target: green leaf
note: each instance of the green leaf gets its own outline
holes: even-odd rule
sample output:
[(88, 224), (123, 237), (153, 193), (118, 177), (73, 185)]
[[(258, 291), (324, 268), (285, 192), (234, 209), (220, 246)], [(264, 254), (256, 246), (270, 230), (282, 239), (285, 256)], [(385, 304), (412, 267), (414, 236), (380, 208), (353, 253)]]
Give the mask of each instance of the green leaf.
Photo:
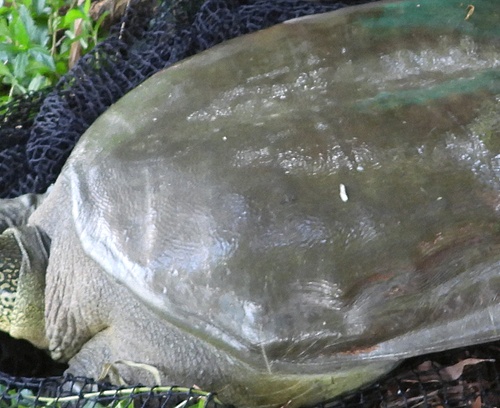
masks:
[(33, 397), (34, 395), (32, 391), (28, 389), (21, 389), (19, 392), (20, 396), (23, 397)]
[(4, 40), (5, 42), (8, 38), (10, 42), (10, 33), (7, 22), (4, 17), (0, 18), (0, 41), (4, 42)]
[(85, 15), (83, 11), (79, 9), (70, 9), (66, 14), (64, 18), (64, 24), (63, 22), (64, 27), (69, 28), (70, 28), (72, 23), (77, 19), (84, 19)]
[(15, 77), (19, 79), (23, 79), (25, 76), (26, 72), (26, 68), (28, 64), (28, 54), (24, 52), (23, 53), (19, 53), (15, 58), (13, 62), (13, 73)]
[(97, 403), (94, 401), (89, 399), (89, 400), (86, 401), (82, 408), (105, 408), (102, 404), (98, 403)]
[[(0, 5), (0, 15), (9, 14), (10, 14), (11, 10), (12, 10), (12, 6), (6, 7), (2, 2)], [(1, 0), (0, 1), (1, 3)]]
[(0, 64), (0, 76), (12, 76), (12, 74), (9, 68), (5, 65), (1, 63)]
[(39, 16), (45, 14), (46, 14), (46, 8), (45, 10), (46, 4), (45, 0), (33, 0), (33, 5), (32, 3), (33, 10), (36, 16)]
[(28, 40), (27, 43), (31, 42), (30, 40), (34, 39), (37, 37), (36, 26), (34, 21), (30, 14), (29, 10), (28, 10), (24, 4), (20, 4), (18, 8), (20, 20), (21, 20), (25, 28), (26, 32), (28, 36)]
[(88, 41), (88, 37), (86, 36), (79, 36), (79, 41), (83, 49), (87, 49), (89, 45)]
[(71, 40), (72, 40), (71, 42), (76, 39), (76, 37), (73, 31), (67, 30), (65, 32), (66, 37), (70, 39)]
[(68, 70), (68, 66), (67, 62), (59, 61), (57, 62), (56, 63), (56, 73), (59, 75), (64, 75)]
[(53, 10), (58, 10), (68, 4), (66, 0), (48, 0), (47, 3), (49, 7)]
[(29, 82), (28, 89), (30, 91), (37, 91), (46, 87), (50, 85), (50, 82), (45, 76), (38, 74)]
[(36, 37), (33, 38), (33, 40), (36, 44), (46, 47), (49, 42), (51, 38), (50, 37), (48, 27), (41, 27), (37, 26), (36, 29)]
[(84, 5), (83, 10), (85, 14), (87, 20), (88, 18), (91, 4), (91, 0), (85, 0), (85, 1)]
[(19, 15), (26, 29), (30, 39), (30, 43), (43, 45), (47, 43), (49, 39), (48, 34), (48, 29), (47, 25), (40, 24), (40, 25), (35, 22), (27, 8), (23, 4), (19, 8)]
[(21, 18), (17, 17), (18, 18), (14, 17), (11, 24), (12, 30), (12, 38), (14, 42), (18, 49), (24, 49), (28, 48), (30, 40), (28, 32)]
[(4, 53), (8, 55), (9, 54), (13, 55), (17, 53), (18, 49), (17, 47), (12, 44), (6, 43), (0, 43), (0, 53)]
[(46, 67), (51, 71), (55, 71), (56, 69), (55, 63), (53, 58), (48, 52), (45, 48), (41, 47), (37, 46), (39, 47), (33, 47), (33, 48), (29, 50), (29, 53), (33, 59)]

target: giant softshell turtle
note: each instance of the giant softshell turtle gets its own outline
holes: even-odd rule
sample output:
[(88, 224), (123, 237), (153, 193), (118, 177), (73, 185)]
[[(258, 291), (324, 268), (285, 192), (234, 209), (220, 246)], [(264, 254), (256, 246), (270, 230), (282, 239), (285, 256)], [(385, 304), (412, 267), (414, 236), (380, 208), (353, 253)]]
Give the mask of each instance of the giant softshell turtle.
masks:
[[(500, 16), (494, 1), (477, 0), (471, 16), (458, 0), (425, 0), (377, 4), (296, 20), (228, 42), (158, 73), (110, 108), (82, 137), (60, 176), (41, 204), (32, 196), (2, 202), (3, 224), (20, 224), (3, 232), (3, 329), (49, 350), (54, 358), (68, 361), (72, 373), (97, 377), (109, 362), (127, 383), (155, 383), (147, 366), (157, 367), (164, 383), (194, 384), (219, 391), (222, 398), (239, 406), (295, 406), (324, 399), (372, 380), (408, 356), (499, 338), (500, 188)], [(136, 367), (122, 361), (143, 363)]]

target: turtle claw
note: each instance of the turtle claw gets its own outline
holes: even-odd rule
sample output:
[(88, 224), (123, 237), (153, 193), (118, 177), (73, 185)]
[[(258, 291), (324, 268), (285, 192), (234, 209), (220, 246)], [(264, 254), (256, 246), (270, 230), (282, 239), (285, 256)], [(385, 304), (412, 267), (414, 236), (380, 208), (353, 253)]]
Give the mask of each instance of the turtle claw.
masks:
[(114, 384), (122, 386), (129, 384), (120, 374), (117, 365), (122, 364), (130, 367), (136, 369), (140, 369), (145, 370), (152, 374), (154, 380), (153, 383), (157, 385), (162, 385), (161, 376), (159, 370), (155, 367), (148, 364), (135, 362), (127, 360), (118, 360), (113, 363), (108, 363), (104, 364), (103, 369), (99, 376), (99, 380), (107, 380)]
[(63, 357), (63, 351), (59, 348), (54, 349), (56, 350), (51, 350), (51, 355), (52, 359), (56, 361), (60, 361)]
[(118, 369), (115, 365), (115, 363), (105, 363), (99, 376), (97, 381), (108, 381), (113, 384), (126, 387), (127, 383), (119, 373)]

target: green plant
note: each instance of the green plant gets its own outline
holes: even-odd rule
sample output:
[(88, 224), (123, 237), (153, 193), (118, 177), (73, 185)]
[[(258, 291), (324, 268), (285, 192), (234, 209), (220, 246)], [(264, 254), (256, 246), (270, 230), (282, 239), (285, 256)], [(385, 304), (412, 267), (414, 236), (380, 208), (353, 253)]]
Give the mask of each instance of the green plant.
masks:
[(0, 0), (0, 104), (7, 102), (12, 96), (42, 89), (54, 85), (61, 76), (68, 71), (70, 60), (70, 51), (73, 44), (80, 43), (82, 55), (92, 49), (99, 40), (99, 29), (107, 14), (103, 14), (95, 23), (89, 15), (91, 0), (86, 0), (82, 5), (68, 3), (68, 0)]

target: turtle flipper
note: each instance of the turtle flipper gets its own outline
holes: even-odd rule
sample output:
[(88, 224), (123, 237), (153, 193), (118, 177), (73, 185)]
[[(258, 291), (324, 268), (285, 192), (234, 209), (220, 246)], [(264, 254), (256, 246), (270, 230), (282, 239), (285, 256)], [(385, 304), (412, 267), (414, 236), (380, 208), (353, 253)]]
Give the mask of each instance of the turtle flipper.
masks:
[(39, 207), (46, 195), (47, 194), (27, 194), (11, 199), (0, 199), (0, 233), (10, 227), (26, 225), (28, 219), (35, 209)]
[(42, 348), (47, 346), (44, 321), (44, 305), (45, 273), (47, 266), (50, 242), (49, 238), (35, 226), (23, 226), (21, 227), (7, 228), (0, 236), (0, 330), (7, 332), (13, 337), (26, 339), (36, 346)]

